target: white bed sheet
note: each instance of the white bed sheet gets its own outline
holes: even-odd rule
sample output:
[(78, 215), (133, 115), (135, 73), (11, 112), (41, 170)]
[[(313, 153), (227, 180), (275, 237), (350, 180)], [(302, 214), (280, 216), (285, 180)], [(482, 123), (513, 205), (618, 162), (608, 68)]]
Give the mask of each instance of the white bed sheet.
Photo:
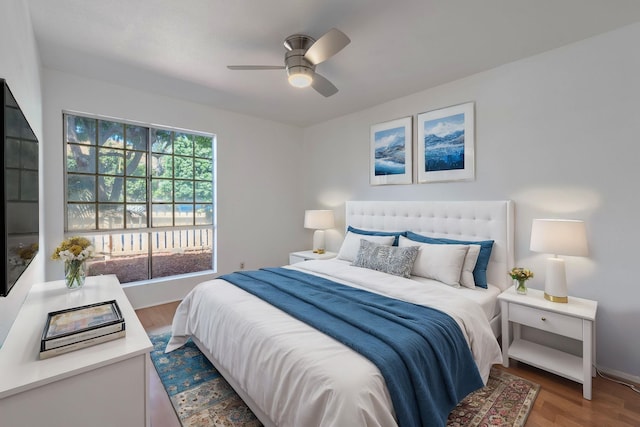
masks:
[[(351, 349), (254, 296), (222, 280), (218, 279), (200, 284), (190, 292), (177, 309), (172, 328), (172, 338), (167, 347), (170, 351), (184, 344), (189, 335), (195, 336), (222, 367), (233, 377), (236, 384), (278, 426), (354, 425), (387, 427), (396, 425), (393, 407), (383, 378), (376, 366), (367, 359)], [(438, 308), (452, 316), (461, 327), (485, 383), (492, 364), (501, 362), (501, 352), (482, 309), (468, 298), (461, 298), (449, 292), (414, 281), (352, 266), (344, 263), (325, 261), (307, 261), (290, 267), (326, 277), (401, 299)]]
[[(500, 306), (497, 301), (497, 297), (503, 291), (497, 286), (489, 284), (487, 289), (477, 287), (473, 289), (462, 287), (456, 288), (438, 281), (412, 275), (411, 279), (422, 283), (426, 286), (434, 286), (440, 289), (444, 292), (449, 292), (453, 295), (460, 296), (470, 299), (479, 305), (485, 314), (488, 321), (490, 321), (500, 313)], [(351, 264), (351, 262), (345, 260), (331, 259), (332, 262), (337, 262), (347, 264)], [(295, 266), (288, 266), (295, 269)]]
[(473, 301), (481, 307), (488, 321), (491, 321), (494, 317), (500, 313), (500, 307), (497, 301), (498, 295), (502, 292), (499, 287), (489, 284), (487, 289), (477, 287), (473, 289), (462, 287), (456, 288), (437, 281), (420, 277), (412, 277), (412, 279), (425, 284), (425, 286), (435, 286), (443, 290), (459, 297), (467, 298)]

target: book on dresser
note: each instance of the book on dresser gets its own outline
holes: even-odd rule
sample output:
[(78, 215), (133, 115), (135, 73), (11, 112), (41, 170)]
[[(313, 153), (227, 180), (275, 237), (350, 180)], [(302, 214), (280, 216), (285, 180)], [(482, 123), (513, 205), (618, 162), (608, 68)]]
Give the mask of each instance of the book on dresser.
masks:
[(126, 334), (124, 318), (116, 301), (112, 300), (48, 313), (40, 344), (40, 360), (122, 337)]

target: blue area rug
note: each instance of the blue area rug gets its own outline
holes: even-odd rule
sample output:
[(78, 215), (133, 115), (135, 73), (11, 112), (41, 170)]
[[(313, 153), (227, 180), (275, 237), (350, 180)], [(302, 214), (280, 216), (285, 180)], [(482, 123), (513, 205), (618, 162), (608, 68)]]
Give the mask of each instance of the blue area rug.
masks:
[(149, 335), (154, 347), (151, 353), (151, 359), (183, 427), (223, 426), (228, 427), (257, 427), (262, 425), (227, 382), (199, 350), (191, 340), (183, 347), (165, 355), (164, 350), (170, 337), (170, 332), (161, 334)]

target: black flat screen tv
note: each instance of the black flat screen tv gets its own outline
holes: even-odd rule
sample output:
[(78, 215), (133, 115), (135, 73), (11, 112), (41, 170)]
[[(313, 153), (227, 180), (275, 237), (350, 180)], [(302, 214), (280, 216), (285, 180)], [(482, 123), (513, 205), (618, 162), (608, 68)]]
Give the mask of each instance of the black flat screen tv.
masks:
[(2, 90), (2, 124), (0, 136), (3, 143), (2, 158), (4, 178), (2, 190), (3, 207), (0, 213), (3, 229), (4, 244), (2, 248), (1, 258), (5, 265), (3, 278), (0, 284), (0, 296), (6, 296), (38, 252), (39, 228), (39, 190), (38, 175), (39, 153), (38, 140), (4, 79), (0, 79)]

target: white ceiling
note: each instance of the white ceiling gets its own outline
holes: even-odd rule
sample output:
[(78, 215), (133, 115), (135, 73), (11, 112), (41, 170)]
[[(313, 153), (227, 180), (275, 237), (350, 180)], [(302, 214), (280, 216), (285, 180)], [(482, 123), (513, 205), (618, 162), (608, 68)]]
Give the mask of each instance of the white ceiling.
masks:
[[(102, 80), (298, 126), (307, 126), (372, 106), (623, 26), (640, 21), (640, 0), (252, 0), (26, 0), (31, 12), (34, 29), (44, 66)], [(336, 95), (325, 98), (310, 88), (297, 89), (288, 85), (285, 71), (230, 71), (225, 66), (231, 64), (255, 64), (282, 65), (284, 60), (283, 40), (290, 34), (303, 33), (318, 38), (333, 26), (341, 30), (353, 40), (345, 49), (317, 67), (317, 71), (340, 88)]]

